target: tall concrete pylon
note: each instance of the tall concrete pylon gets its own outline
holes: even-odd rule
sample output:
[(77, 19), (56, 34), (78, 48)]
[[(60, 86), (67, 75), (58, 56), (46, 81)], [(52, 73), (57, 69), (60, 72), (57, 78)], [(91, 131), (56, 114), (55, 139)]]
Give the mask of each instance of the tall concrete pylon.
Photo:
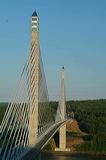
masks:
[[(61, 98), (60, 102), (61, 110), (61, 119), (63, 122), (66, 116), (66, 109), (65, 98), (66, 100), (65, 93), (65, 86), (64, 77), (65, 79), (64, 72), (64, 67), (62, 67), (61, 80)], [(65, 124), (60, 128), (59, 133), (59, 146), (60, 150), (65, 150), (66, 148), (66, 124)]]
[(29, 87), (30, 91), (29, 95), (30, 93), (30, 101), (29, 99), (30, 104), (28, 105), (30, 105), (29, 116), (29, 146), (32, 147), (34, 146), (37, 141), (38, 131), (38, 107), (39, 91), (39, 36), (38, 38), (39, 34), (39, 19), (37, 14), (36, 11), (32, 14), (31, 24), (32, 22), (31, 35), (31, 45), (29, 61), (30, 61), (30, 85)]
[(66, 101), (65, 88), (65, 80), (64, 67), (62, 67), (61, 78), (61, 96), (60, 103), (61, 117), (61, 121), (64, 121), (66, 117)]
[[(65, 80), (64, 67), (62, 67), (61, 80), (61, 94), (60, 105), (59, 103), (60, 107), (61, 119), (61, 121), (64, 121), (66, 118), (66, 102), (65, 87)], [(70, 151), (70, 149), (68, 148), (66, 148), (66, 124), (63, 124), (59, 130), (59, 148), (56, 148), (55, 151)]]

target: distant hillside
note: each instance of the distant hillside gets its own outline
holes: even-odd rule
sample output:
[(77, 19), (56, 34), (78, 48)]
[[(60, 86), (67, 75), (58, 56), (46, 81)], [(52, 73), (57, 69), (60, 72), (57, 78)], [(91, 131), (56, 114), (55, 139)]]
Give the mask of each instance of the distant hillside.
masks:
[(78, 146), (77, 145), (77, 150), (82, 151), (86, 151), (101, 152), (106, 153), (106, 100), (102, 99), (100, 100), (95, 100), (77, 101), (68, 101), (67, 104), (67, 110), (69, 117), (70, 115), (70, 113), (73, 112), (75, 113), (75, 117), (78, 123), (79, 123), (79, 127), (81, 130), (82, 131), (88, 133), (88, 137), (87, 135), (85, 138), (86, 143), (82, 144)]
[(1, 123), (2, 120), (7, 107), (8, 103), (0, 103), (0, 125)]
[[(102, 99), (98, 100), (93, 100), (75, 101), (69, 101), (66, 103), (68, 116), (70, 117), (72, 115), (69, 113), (74, 112), (75, 118), (78, 123), (79, 129), (81, 132), (89, 134), (85, 138), (86, 143), (82, 144), (78, 146), (76, 146), (76, 149), (80, 151), (88, 151), (101, 152), (105, 152), (106, 154), (106, 101), (105, 99)], [(2, 119), (6, 109), (7, 105), (7, 103), (0, 103), (0, 123)], [(50, 102), (50, 107), (54, 108), (54, 114), (55, 114), (58, 104), (57, 102)], [(75, 123), (74, 122), (73, 129), (78, 130), (77, 124)]]
[[(71, 117), (71, 113), (74, 112), (75, 118), (76, 120), (71, 126), (71, 129), (69, 125), (67, 126), (69, 132), (70, 130), (71, 134), (70, 133), (67, 135), (75, 136), (77, 137), (76, 133), (73, 134), (72, 132), (76, 131), (78, 132), (81, 130), (82, 133), (87, 133), (86, 135), (81, 138), (83, 138), (85, 143), (80, 144), (75, 146), (76, 150), (80, 151), (89, 152), (99, 152), (106, 153), (106, 99), (102, 99), (98, 100), (90, 100), (72, 101), (68, 101), (66, 105), (67, 107), (67, 112), (69, 117)], [(55, 111), (58, 105), (58, 103), (56, 102), (51, 102), (50, 106), (55, 108)], [(77, 125), (76, 121), (79, 123)], [(69, 139), (68, 140), (69, 142)]]

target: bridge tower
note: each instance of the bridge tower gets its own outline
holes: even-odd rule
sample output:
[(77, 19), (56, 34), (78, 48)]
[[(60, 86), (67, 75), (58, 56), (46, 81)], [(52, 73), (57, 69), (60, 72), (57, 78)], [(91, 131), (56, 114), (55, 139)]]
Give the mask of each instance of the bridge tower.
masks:
[[(62, 67), (61, 80), (61, 95), (59, 107), (60, 107), (61, 121), (63, 121), (67, 118), (66, 115), (66, 105), (65, 101), (66, 103), (65, 90), (65, 78), (64, 71), (64, 67)], [(62, 125), (59, 131), (59, 148), (56, 148), (55, 151), (70, 151), (70, 149), (68, 148), (66, 148), (66, 124), (65, 124), (63, 125)]]
[(29, 116), (29, 138), (28, 136), (29, 142), (29, 146), (33, 147), (37, 141), (38, 131), (38, 107), (39, 91), (39, 19), (37, 14), (36, 11), (32, 14), (31, 24), (32, 22), (31, 33), (31, 40), (30, 55), (29, 59), (30, 63), (30, 84), (29, 89), (30, 91), (29, 96), (30, 94), (29, 98), (30, 97), (29, 101), (30, 105)]

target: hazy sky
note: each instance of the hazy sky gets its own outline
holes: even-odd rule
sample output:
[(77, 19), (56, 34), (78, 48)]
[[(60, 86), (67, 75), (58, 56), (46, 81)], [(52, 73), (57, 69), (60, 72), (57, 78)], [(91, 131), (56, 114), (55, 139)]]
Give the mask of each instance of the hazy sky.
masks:
[(87, 99), (106, 98), (106, 0), (0, 0), (0, 101), (8, 101), (12, 92), (16, 85), (23, 67), (27, 59), (29, 53), (30, 43), (31, 19), (31, 15), (34, 10), (36, 10), (39, 16), (40, 39), (40, 43), (42, 55), (46, 77), (50, 100), (58, 100), (60, 92), (60, 80), (61, 68), (64, 64), (65, 68), (65, 76), (67, 99)]

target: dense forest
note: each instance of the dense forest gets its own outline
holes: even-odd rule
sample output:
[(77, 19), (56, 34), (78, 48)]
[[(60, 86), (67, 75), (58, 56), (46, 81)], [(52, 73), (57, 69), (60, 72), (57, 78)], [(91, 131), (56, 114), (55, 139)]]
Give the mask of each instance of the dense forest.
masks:
[(106, 100), (100, 99), (102, 100), (96, 100), (78, 101), (71, 101), (67, 102), (67, 112), (69, 113), (73, 111), (75, 113), (75, 117), (79, 124), (80, 129), (85, 132), (88, 133), (88, 136), (84, 136), (85, 140), (86, 143), (82, 144), (78, 146), (77, 145), (77, 150), (86, 151), (103, 152), (105, 152), (106, 154)]
[(0, 125), (1, 123), (2, 120), (7, 107), (8, 103), (0, 103)]
[[(86, 133), (88, 134), (82, 138), (85, 140), (85, 143), (81, 144), (76, 146), (76, 150), (80, 151), (89, 152), (101, 152), (106, 153), (106, 100), (102, 99), (100, 100), (93, 100), (75, 101), (67, 101), (66, 105), (67, 107), (67, 114), (70, 119), (71, 114), (69, 113), (74, 112), (75, 116), (75, 118), (77, 121), (81, 130)], [(2, 119), (7, 106), (7, 103), (0, 103), (0, 123)], [(56, 102), (50, 102), (50, 107), (53, 108), (54, 114), (56, 111), (56, 107), (57, 109), (58, 103)]]
[[(83, 136), (85, 143), (76, 146), (76, 150), (80, 151), (95, 152), (101, 152), (106, 153), (106, 100), (102, 99), (98, 100), (92, 100), (74, 101), (68, 101), (66, 105), (67, 107), (67, 114), (70, 118), (71, 114), (69, 113), (74, 112), (75, 116), (75, 118), (77, 121), (79, 125), (79, 128), (84, 132), (88, 134), (85, 136)], [(51, 102), (50, 105), (51, 106), (55, 108), (55, 110), (56, 110), (58, 103), (56, 102)]]

